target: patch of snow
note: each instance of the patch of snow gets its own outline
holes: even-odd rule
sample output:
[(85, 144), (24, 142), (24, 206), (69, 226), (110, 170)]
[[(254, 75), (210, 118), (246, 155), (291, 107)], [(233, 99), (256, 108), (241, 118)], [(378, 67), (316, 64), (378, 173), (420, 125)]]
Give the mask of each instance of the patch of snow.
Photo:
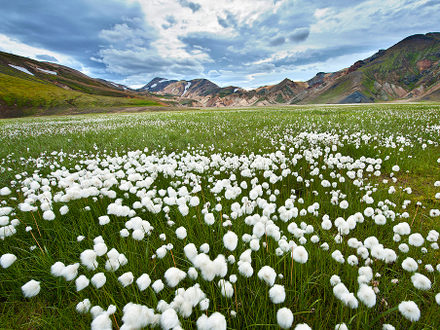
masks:
[(186, 83), (184, 91), (181, 96), (184, 96), (191, 85), (191, 82), (187, 82), (187, 85)]
[(57, 72), (49, 70), (41, 69), (43, 68), (37, 68), (38, 70), (44, 73), (48, 74), (57, 75)]
[(162, 79), (156, 83), (162, 83), (170, 80), (168, 79)]
[(235, 88), (233, 92), (234, 93), (236, 93), (239, 89), (240, 88)]
[(116, 87), (120, 88), (120, 86), (119, 85), (112, 82), (109, 83)]
[(158, 85), (156, 83), (152, 85), (151, 84), (150, 88), (154, 88)]
[(10, 64), (8, 64), (9, 66), (14, 68), (27, 74), (34, 76), (35, 75), (26, 69), (26, 68)]

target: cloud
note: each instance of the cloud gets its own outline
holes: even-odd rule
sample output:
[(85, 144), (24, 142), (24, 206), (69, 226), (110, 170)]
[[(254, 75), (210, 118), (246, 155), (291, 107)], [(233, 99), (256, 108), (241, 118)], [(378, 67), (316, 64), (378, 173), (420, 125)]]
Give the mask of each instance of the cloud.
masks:
[(282, 37), (278, 37), (271, 40), (269, 44), (272, 46), (277, 46), (281, 45), (285, 43), (285, 38), (281, 36)]
[(184, 0), (179, 0), (179, 2), (183, 7), (187, 7), (189, 8), (194, 12), (198, 11), (201, 7), (201, 5), (190, 1)]
[(438, 30), (438, 19), (433, 13), (440, 12), (440, 2), (432, 0), (320, 0), (314, 1), (296, 0), (64, 0), (35, 0), (30, 2), (18, 1), (5, 2), (0, 13), (0, 50), (44, 60), (56, 60), (60, 63), (103, 78), (132, 85), (142, 85), (155, 76), (182, 79), (206, 77), (219, 84), (236, 85), (251, 87), (281, 80), (286, 77), (293, 79), (309, 79), (318, 71), (338, 70), (350, 65), (356, 60), (374, 53), (380, 48), (386, 48), (411, 34)]
[(54, 62), (58, 62), (57, 58), (56, 57), (44, 54), (38, 54), (34, 56), (37, 58), (35, 59), (46, 61)]
[(289, 35), (289, 40), (293, 42), (300, 42), (304, 41), (308, 38), (310, 33), (310, 29), (306, 27), (302, 27), (304, 28), (299, 28), (295, 29), (293, 33)]

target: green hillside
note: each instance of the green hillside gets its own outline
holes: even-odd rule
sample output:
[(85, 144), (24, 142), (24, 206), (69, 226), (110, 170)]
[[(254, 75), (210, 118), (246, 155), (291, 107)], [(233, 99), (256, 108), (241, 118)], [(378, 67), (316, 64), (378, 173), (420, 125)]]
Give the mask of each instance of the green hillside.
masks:
[(110, 107), (141, 106), (159, 106), (163, 104), (153, 97), (140, 95), (121, 86), (102, 80), (91, 78), (75, 70), (56, 64), (36, 61), (10, 54), (0, 52), (0, 117), (14, 117), (18, 116), (64, 112), (68, 109), (90, 109)]

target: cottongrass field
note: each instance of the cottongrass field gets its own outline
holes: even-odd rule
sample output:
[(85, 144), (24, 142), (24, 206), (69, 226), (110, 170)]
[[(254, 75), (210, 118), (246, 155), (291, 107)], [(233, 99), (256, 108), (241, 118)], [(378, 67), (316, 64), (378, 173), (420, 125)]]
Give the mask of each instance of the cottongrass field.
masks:
[(137, 329), (154, 327), (164, 329), (431, 329), (440, 328), (440, 256), (438, 244), (440, 225), (440, 106), (433, 104), (317, 106), (194, 111), (17, 119), (0, 121), (0, 323), (2, 328), (63, 329)]

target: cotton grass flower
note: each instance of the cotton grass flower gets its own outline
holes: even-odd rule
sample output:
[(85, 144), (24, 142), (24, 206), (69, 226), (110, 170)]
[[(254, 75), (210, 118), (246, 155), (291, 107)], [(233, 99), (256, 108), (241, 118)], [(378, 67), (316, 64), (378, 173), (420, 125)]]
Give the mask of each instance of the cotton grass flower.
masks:
[(151, 286), (156, 294), (157, 294), (164, 289), (164, 284), (161, 279), (157, 280), (151, 285)]
[(108, 314), (103, 312), (94, 318), (91, 324), (91, 329), (94, 330), (111, 330), (112, 328), (112, 322)]
[(133, 276), (132, 272), (127, 272), (118, 277), (118, 281), (120, 282), (123, 287), (127, 287), (128, 285), (132, 284), (134, 280), (134, 276)]
[(411, 234), (408, 239), (408, 243), (411, 245), (418, 247), (422, 246), (424, 243), (424, 239), (422, 235), (418, 233), (413, 233), (415, 234)]
[(100, 272), (101, 273), (97, 273), (91, 278), (91, 282), (93, 286), (97, 289), (101, 288), (106, 282), (106, 277), (104, 273)]
[(224, 315), (218, 312), (212, 313), (209, 317), (205, 315), (200, 316), (197, 321), (197, 329), (200, 330), (226, 330), (227, 328), (227, 324)]
[(250, 263), (248, 262), (241, 262), (239, 265), (238, 269), (240, 274), (245, 277), (248, 278), (252, 276), (254, 271)]
[(105, 215), (101, 216), (98, 219), (99, 224), (102, 226), (106, 225), (106, 224), (110, 223), (110, 219), (109, 216)]
[(273, 286), (274, 283), (276, 278), (276, 273), (274, 269), (269, 266), (265, 265), (267, 266), (263, 266), (258, 273), (258, 278), (266, 283), (267, 285), (272, 286)]
[(180, 226), (182, 227), (177, 228), (175, 232), (178, 239), (182, 240), (186, 238), (187, 236), (187, 231), (184, 227)]
[(0, 258), (0, 265), (5, 269), (11, 266), (17, 259), (17, 258), (14, 254), (6, 253), (8, 254), (3, 254)]
[(85, 250), (81, 253), (80, 258), (82, 265), (86, 266), (88, 270), (94, 270), (97, 268), (98, 264), (97, 260), (96, 262), (97, 254), (94, 250), (88, 249), (86, 250)]
[(79, 263), (74, 263), (76, 264), (72, 264), (65, 267), (62, 272), (62, 276), (64, 277), (66, 281), (70, 281), (74, 280), (77, 276), (78, 272), (78, 269), (80, 265)]
[(399, 304), (398, 309), (403, 316), (407, 319), (412, 322), (418, 321), (420, 317), (421, 314), (419, 309), (416, 303), (412, 301), (404, 301)]
[(292, 256), (295, 261), (302, 264), (306, 263), (308, 260), (308, 253), (304, 247), (302, 246), (297, 246), (297, 247), (293, 249)]
[(63, 275), (63, 274), (65, 267), (64, 263), (57, 261), (59, 262), (55, 262), (51, 267), (51, 274), (56, 277), (64, 276)]
[(85, 299), (77, 304), (76, 307), (77, 312), (83, 314), (87, 313), (90, 309), (91, 308), (91, 304), (90, 300), (86, 298), (87, 299)]
[(357, 291), (357, 296), (361, 302), (367, 306), (369, 308), (373, 307), (376, 303), (376, 295), (373, 289), (369, 286), (365, 284), (361, 284), (358, 293)]
[(283, 307), (284, 308), (280, 308), (277, 312), (277, 322), (280, 327), (284, 329), (287, 329), (291, 327), (294, 319), (293, 314), (289, 308)]
[(297, 324), (294, 329), (297, 330), (312, 330), (312, 329), (309, 325), (305, 323), (300, 323), (302, 324)]
[(41, 290), (40, 283), (39, 281), (36, 281), (32, 279), (22, 286), (21, 289), (24, 296), (24, 297), (29, 298), (36, 296), (40, 291)]
[(140, 291), (144, 291), (145, 290), (150, 286), (151, 282), (150, 276), (149, 275), (144, 273), (136, 280), (136, 283)]
[(234, 232), (230, 231), (228, 231), (223, 237), (223, 241), (225, 248), (226, 248), (231, 251), (233, 251), (236, 249), (238, 241), (238, 237), (237, 236)]
[(415, 288), (425, 291), (430, 289), (431, 287), (431, 281), (425, 276), (419, 273), (415, 273), (415, 274), (411, 276), (411, 280)]
[(402, 268), (407, 271), (410, 272), (414, 272), (418, 269), (418, 265), (416, 261), (412, 258), (411, 257), (407, 257), (402, 263)]
[(234, 292), (234, 290), (232, 285), (230, 282), (223, 279), (221, 279), (218, 283), (219, 288), (220, 286), (222, 296), (223, 296), (227, 298), (231, 298), (233, 296)]
[(179, 321), (178, 316), (175, 310), (170, 308), (163, 312), (160, 318), (160, 324), (162, 328), (162, 329), (166, 330), (175, 328), (181, 325)]
[(179, 282), (185, 278), (187, 274), (183, 271), (175, 267), (168, 268), (164, 275), (167, 285), (172, 288), (176, 287), (179, 283)]
[(272, 302), (272, 303), (277, 304), (282, 303), (285, 301), (286, 295), (285, 291), (284, 286), (276, 284), (269, 289), (269, 296)]
[(90, 281), (85, 275), (81, 275), (75, 280), (76, 290), (79, 291), (80, 291), (87, 287), (89, 285)]

